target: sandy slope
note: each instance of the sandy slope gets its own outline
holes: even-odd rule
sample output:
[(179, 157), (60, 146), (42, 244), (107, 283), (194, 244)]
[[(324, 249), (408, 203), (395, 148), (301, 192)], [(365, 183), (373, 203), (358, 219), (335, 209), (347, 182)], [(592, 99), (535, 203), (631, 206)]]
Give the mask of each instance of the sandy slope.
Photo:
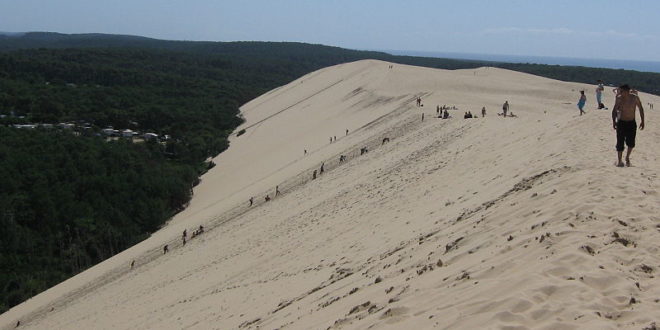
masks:
[[(593, 110), (581, 117), (576, 114), (577, 89), (587, 89), (589, 110), (594, 108), (593, 86), (561, 82), (494, 68), (448, 71), (397, 65), (377, 61), (361, 61), (319, 70), (270, 92), (242, 107), (247, 133), (232, 139), (231, 148), (215, 159), (217, 166), (202, 179), (189, 208), (148, 240), (1, 315), (0, 326), (11, 329), (21, 319), (21, 328), (46, 329), (209, 329), (261, 328), (268, 329), (386, 328), (519, 329), (642, 329), (660, 321), (660, 259), (659, 132), (654, 125), (655, 112), (647, 110), (647, 129), (639, 133), (632, 168), (615, 168), (610, 112)], [(181, 230), (204, 224), (209, 230), (182, 247), (178, 240)], [(433, 118), (437, 104), (458, 106), (450, 121)], [(518, 118), (502, 118), (495, 115), (507, 99)], [(483, 105), (489, 110), (486, 118), (462, 120), (463, 110), (479, 113)], [(326, 172), (312, 182), (311, 173), (324, 161)], [(283, 194), (265, 204), (264, 194), (272, 195), (277, 184)], [(660, 98), (642, 94), (642, 101), (658, 103)], [(169, 242), (171, 252), (161, 257), (160, 247)], [(415, 97), (422, 96), (425, 107), (415, 107)], [(348, 155), (348, 162), (338, 164), (339, 154)], [(255, 196), (255, 206), (247, 208), (248, 197)], [(361, 157), (358, 150), (366, 145), (370, 151)], [(614, 97), (606, 92), (606, 103), (611, 105)], [(328, 137), (337, 135), (337, 142), (329, 143)], [(380, 146), (384, 136), (391, 142)], [(135, 259), (136, 269), (127, 267)]]

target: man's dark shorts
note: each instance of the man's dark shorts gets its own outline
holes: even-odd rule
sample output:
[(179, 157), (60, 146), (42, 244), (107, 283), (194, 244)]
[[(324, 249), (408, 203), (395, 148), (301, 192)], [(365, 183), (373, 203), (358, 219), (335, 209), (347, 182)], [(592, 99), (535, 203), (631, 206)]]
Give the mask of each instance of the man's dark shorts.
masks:
[(635, 147), (635, 142), (636, 132), (637, 128), (636, 121), (627, 121), (619, 120), (617, 123), (617, 138), (616, 151), (624, 151), (624, 143), (631, 149)]

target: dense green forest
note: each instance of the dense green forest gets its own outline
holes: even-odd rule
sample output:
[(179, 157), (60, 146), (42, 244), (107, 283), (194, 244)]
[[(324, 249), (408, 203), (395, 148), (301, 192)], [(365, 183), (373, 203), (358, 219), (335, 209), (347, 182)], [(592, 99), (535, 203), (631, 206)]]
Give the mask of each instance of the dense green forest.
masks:
[(16, 36), (0, 36), (0, 52), (22, 49), (37, 48), (52, 48), (56, 49), (77, 48), (133, 48), (171, 51), (206, 56), (226, 56), (250, 66), (262, 64), (264, 69), (273, 69), (273, 65), (277, 60), (281, 65), (279, 69), (283, 76), (301, 75), (325, 66), (367, 58), (384, 60), (397, 63), (447, 69), (464, 69), (485, 66), (497, 67), (519, 71), (559, 80), (595, 84), (599, 78), (611, 85), (616, 86), (626, 83), (644, 92), (660, 95), (660, 73), (640, 72), (632, 70), (609, 69), (569, 66), (465, 60), (407, 56), (396, 56), (381, 52), (348, 50), (335, 47), (297, 43), (253, 42), (213, 42), (161, 40), (135, 36), (97, 34), (66, 34), (39, 32), (31, 32)]
[(17, 129), (0, 126), (0, 238), (0, 283), (1, 295), (0, 307), (4, 310), (97, 263), (146, 238), (190, 198), (190, 187), (200, 173), (186, 163), (166, 161), (162, 145), (154, 141), (146, 143), (134, 143), (124, 140), (108, 142), (101, 138), (81, 138), (66, 131), (38, 129), (33, 130)]
[[(50, 33), (31, 33), (20, 37), (0, 36), (0, 121), (0, 270), (0, 312), (117, 253), (147, 237), (190, 200), (190, 189), (209, 166), (205, 160), (228, 148), (227, 137), (241, 122), (238, 107), (253, 98), (315, 70), (332, 65), (363, 59), (379, 59), (398, 63), (448, 69), (471, 68), (488, 65), (526, 72), (556, 79), (591, 83), (600, 78), (611, 84), (629, 83), (643, 91), (659, 93), (660, 74), (633, 71), (411, 57), (298, 43), (238, 42), (231, 43), (166, 41), (130, 36), (92, 35), (66, 35)], [(124, 139), (111, 140), (79, 130), (83, 125), (96, 132), (108, 126), (172, 136), (170, 140), (133, 143)], [(79, 126), (71, 130), (51, 128), (17, 129), (12, 124), (73, 122)]]

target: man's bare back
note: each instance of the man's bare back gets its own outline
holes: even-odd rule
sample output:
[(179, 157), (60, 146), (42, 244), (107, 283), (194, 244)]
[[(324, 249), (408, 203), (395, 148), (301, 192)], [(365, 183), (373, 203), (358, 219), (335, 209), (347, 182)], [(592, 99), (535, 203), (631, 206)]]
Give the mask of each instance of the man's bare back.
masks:
[(643, 129), (644, 116), (643, 109), (641, 102), (638, 96), (631, 93), (622, 93), (617, 99), (613, 111), (615, 114), (618, 110), (618, 119), (625, 121), (632, 121), (636, 120), (636, 108), (639, 107), (640, 111), (640, 115), (642, 119), (642, 124), (640, 124), (640, 129)]

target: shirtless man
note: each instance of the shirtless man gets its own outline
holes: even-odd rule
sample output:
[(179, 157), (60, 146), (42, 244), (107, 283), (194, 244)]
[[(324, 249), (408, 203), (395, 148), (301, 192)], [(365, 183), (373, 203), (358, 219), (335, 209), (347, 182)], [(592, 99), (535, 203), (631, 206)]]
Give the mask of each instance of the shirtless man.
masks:
[(612, 113), (613, 127), (617, 133), (617, 141), (616, 148), (618, 155), (617, 167), (623, 167), (622, 156), (624, 148), (624, 143), (628, 146), (625, 166), (631, 166), (630, 159), (630, 154), (635, 146), (636, 128), (637, 130), (636, 117), (636, 108), (639, 108), (641, 122), (639, 126), (640, 130), (644, 130), (644, 109), (638, 96), (631, 93), (631, 89), (629, 85), (625, 84), (618, 88), (619, 95), (616, 100)]

